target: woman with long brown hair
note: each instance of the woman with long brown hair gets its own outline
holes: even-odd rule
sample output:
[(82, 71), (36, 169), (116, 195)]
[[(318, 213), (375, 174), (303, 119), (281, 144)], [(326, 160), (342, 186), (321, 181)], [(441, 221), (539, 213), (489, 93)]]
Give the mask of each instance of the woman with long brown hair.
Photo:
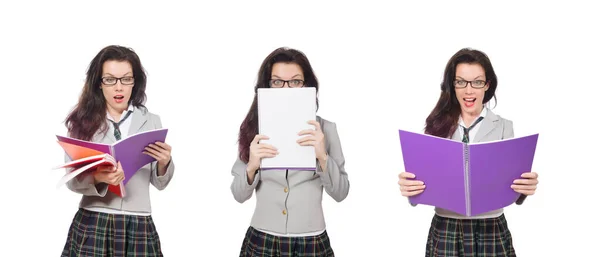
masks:
[[(125, 179), (121, 165), (100, 167), (90, 173), (83, 173), (68, 182), (67, 187), (71, 190), (82, 195), (78, 210), (73, 219), (64, 248), (61, 256), (162, 256), (160, 241), (151, 214), (149, 191), (150, 184), (160, 190), (164, 189), (169, 183), (174, 173), (174, 164), (171, 159), (171, 146), (163, 142), (157, 142), (146, 146), (145, 153), (157, 160), (139, 169), (125, 186), (126, 196), (122, 198), (108, 191), (108, 185), (118, 185)], [(101, 50), (90, 63), (84, 87), (76, 107), (68, 116), (65, 122), (69, 136), (77, 139), (108, 144), (116, 142), (129, 135), (149, 130), (162, 128), (160, 117), (148, 111), (144, 105), (145, 99), (146, 75), (137, 54), (130, 48), (111, 45)]]
[[(435, 107), (426, 120), (425, 134), (465, 142), (482, 142), (514, 138), (513, 122), (494, 113), (486, 106), (491, 99), (495, 97), (498, 81), (491, 62), (484, 52), (467, 48), (459, 51), (451, 58), (447, 64), (441, 86), (441, 95)], [(516, 256), (512, 242), (512, 238), (502, 209), (492, 211), (475, 216), (466, 217), (448, 210), (436, 207), (435, 212), (429, 232), (426, 249), (426, 256), (487, 257)], [(416, 180), (414, 174), (407, 171), (399, 174), (399, 184), (403, 196), (412, 196), (422, 193), (426, 188), (422, 181)], [(518, 204), (528, 195), (534, 194), (538, 181), (536, 172), (524, 172), (521, 179), (515, 180), (512, 188), (522, 195)]]
[(240, 250), (240, 256), (334, 257), (326, 229), (322, 205), (323, 190), (338, 202), (345, 199), (349, 190), (349, 181), (344, 167), (345, 161), (337, 131), (336, 124), (317, 116), (317, 120), (306, 121), (315, 126), (314, 130), (300, 131), (298, 144), (305, 146), (314, 146), (317, 167), (317, 171), (295, 170), (260, 170), (260, 162), (261, 158), (270, 158), (277, 154), (276, 146), (260, 143), (259, 140), (268, 139), (268, 135), (258, 135), (257, 88), (279, 88), (284, 91), (288, 88), (313, 87), (318, 91), (318, 81), (306, 56), (298, 50), (286, 48), (278, 48), (266, 57), (259, 70), (253, 103), (245, 119), (240, 126), (238, 157), (231, 171), (234, 177), (231, 186), (231, 190), (235, 199), (242, 204), (256, 192), (257, 201), (255, 211)]

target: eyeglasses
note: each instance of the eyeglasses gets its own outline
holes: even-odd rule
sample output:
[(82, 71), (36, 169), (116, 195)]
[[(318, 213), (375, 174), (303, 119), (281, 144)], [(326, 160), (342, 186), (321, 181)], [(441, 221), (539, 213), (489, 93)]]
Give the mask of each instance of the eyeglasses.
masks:
[(485, 87), (487, 83), (487, 81), (483, 80), (476, 80), (472, 81), (462, 80), (455, 80), (454, 83), (455, 88), (466, 88), (468, 84), (471, 84), (471, 87), (479, 89)]
[(134, 83), (134, 77), (132, 76), (127, 76), (125, 77), (118, 78), (112, 77), (103, 77), (101, 80), (104, 85), (111, 86), (116, 85), (117, 81), (120, 81), (122, 85), (133, 85)]
[(275, 80), (271, 80), (270, 83), (271, 87), (279, 88), (284, 87), (286, 83), (287, 83), (289, 87), (294, 88), (304, 87), (304, 81), (302, 80), (297, 79), (289, 80), (281, 80), (277, 79)]

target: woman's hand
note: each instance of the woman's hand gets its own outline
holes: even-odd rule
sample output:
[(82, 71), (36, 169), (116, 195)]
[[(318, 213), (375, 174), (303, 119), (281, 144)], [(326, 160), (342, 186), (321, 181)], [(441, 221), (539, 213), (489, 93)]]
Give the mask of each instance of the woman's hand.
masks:
[(299, 136), (306, 135), (306, 136), (299, 139), (297, 143), (302, 146), (313, 146), (315, 150), (315, 155), (317, 159), (318, 159), (320, 163), (325, 163), (327, 157), (327, 153), (325, 149), (325, 138), (320, 125), (316, 120), (312, 120), (307, 122), (315, 127), (315, 129), (309, 129), (303, 130), (298, 133)]
[(270, 138), (261, 134), (256, 135), (250, 145), (249, 152), (249, 160), (247, 166), (246, 172), (248, 173), (248, 178), (250, 185), (254, 179), (255, 172), (259, 169), (260, 165), (261, 158), (270, 158), (275, 157), (278, 153), (277, 149), (271, 145), (267, 144), (262, 144), (258, 142), (261, 140), (266, 140)]
[(93, 173), (95, 184), (104, 183), (111, 185), (119, 185), (124, 179), (124, 173), (122, 168), (120, 162), (118, 162), (117, 167), (111, 166), (98, 166), (96, 170)]
[(521, 179), (516, 179), (511, 186), (512, 189), (516, 192), (526, 195), (533, 195), (535, 192), (537, 188), (538, 180), (538, 174), (534, 172), (526, 172), (521, 175)]
[(423, 182), (418, 180), (414, 180), (415, 176), (414, 174), (407, 172), (403, 172), (398, 175), (399, 179), (398, 183), (400, 186), (400, 188), (402, 196), (406, 196), (407, 197), (417, 195), (423, 192), (426, 186), (425, 186)]
[(157, 160), (158, 164), (158, 176), (166, 174), (166, 168), (171, 160), (171, 153), (172, 147), (164, 142), (156, 142), (156, 143), (148, 145), (145, 149), (144, 153), (152, 157)]

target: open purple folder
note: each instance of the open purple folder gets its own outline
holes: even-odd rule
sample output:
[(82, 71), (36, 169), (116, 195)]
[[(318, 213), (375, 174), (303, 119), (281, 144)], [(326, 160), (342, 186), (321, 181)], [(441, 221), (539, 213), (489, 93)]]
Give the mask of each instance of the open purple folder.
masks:
[(400, 140), (405, 170), (416, 175), (415, 179), (423, 181), (427, 188), (422, 193), (409, 198), (410, 204), (424, 204), (449, 210), (467, 216), (472, 216), (509, 206), (517, 200), (519, 196), (511, 187), (514, 180), (520, 178), (522, 173), (531, 171), (538, 138), (538, 134), (496, 141), (465, 144), (461, 142), (429, 135), (399, 130)]
[(112, 155), (116, 161), (120, 161), (125, 177), (122, 185), (126, 185), (130, 178), (141, 168), (147, 164), (156, 160), (152, 157), (143, 153), (145, 147), (152, 143), (158, 142), (165, 142), (168, 129), (164, 128), (163, 129), (159, 129), (141, 132), (125, 138), (113, 144), (106, 144), (90, 142), (57, 135), (58, 140), (64, 142), (103, 152)]

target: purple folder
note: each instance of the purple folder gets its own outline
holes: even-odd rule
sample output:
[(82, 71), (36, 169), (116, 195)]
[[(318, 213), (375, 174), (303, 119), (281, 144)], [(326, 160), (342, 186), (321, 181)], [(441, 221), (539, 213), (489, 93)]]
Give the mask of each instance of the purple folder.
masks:
[(116, 161), (120, 161), (125, 175), (123, 185), (126, 185), (130, 178), (141, 168), (147, 164), (156, 160), (152, 157), (143, 153), (145, 147), (152, 143), (158, 142), (165, 142), (168, 129), (164, 128), (160, 129), (141, 132), (125, 138), (113, 144), (106, 144), (90, 142), (57, 135), (58, 140), (64, 142), (96, 150), (113, 156)]
[(437, 207), (452, 211), (467, 216), (473, 216), (508, 206), (515, 202), (520, 195), (510, 187), (514, 180), (520, 178), (522, 173), (531, 171), (538, 138), (538, 134), (496, 141), (465, 144), (461, 142), (429, 135), (399, 130), (400, 141), (404, 163), (405, 171), (415, 174), (415, 180), (422, 180), (426, 186), (423, 193), (409, 198), (410, 204), (423, 204)]

